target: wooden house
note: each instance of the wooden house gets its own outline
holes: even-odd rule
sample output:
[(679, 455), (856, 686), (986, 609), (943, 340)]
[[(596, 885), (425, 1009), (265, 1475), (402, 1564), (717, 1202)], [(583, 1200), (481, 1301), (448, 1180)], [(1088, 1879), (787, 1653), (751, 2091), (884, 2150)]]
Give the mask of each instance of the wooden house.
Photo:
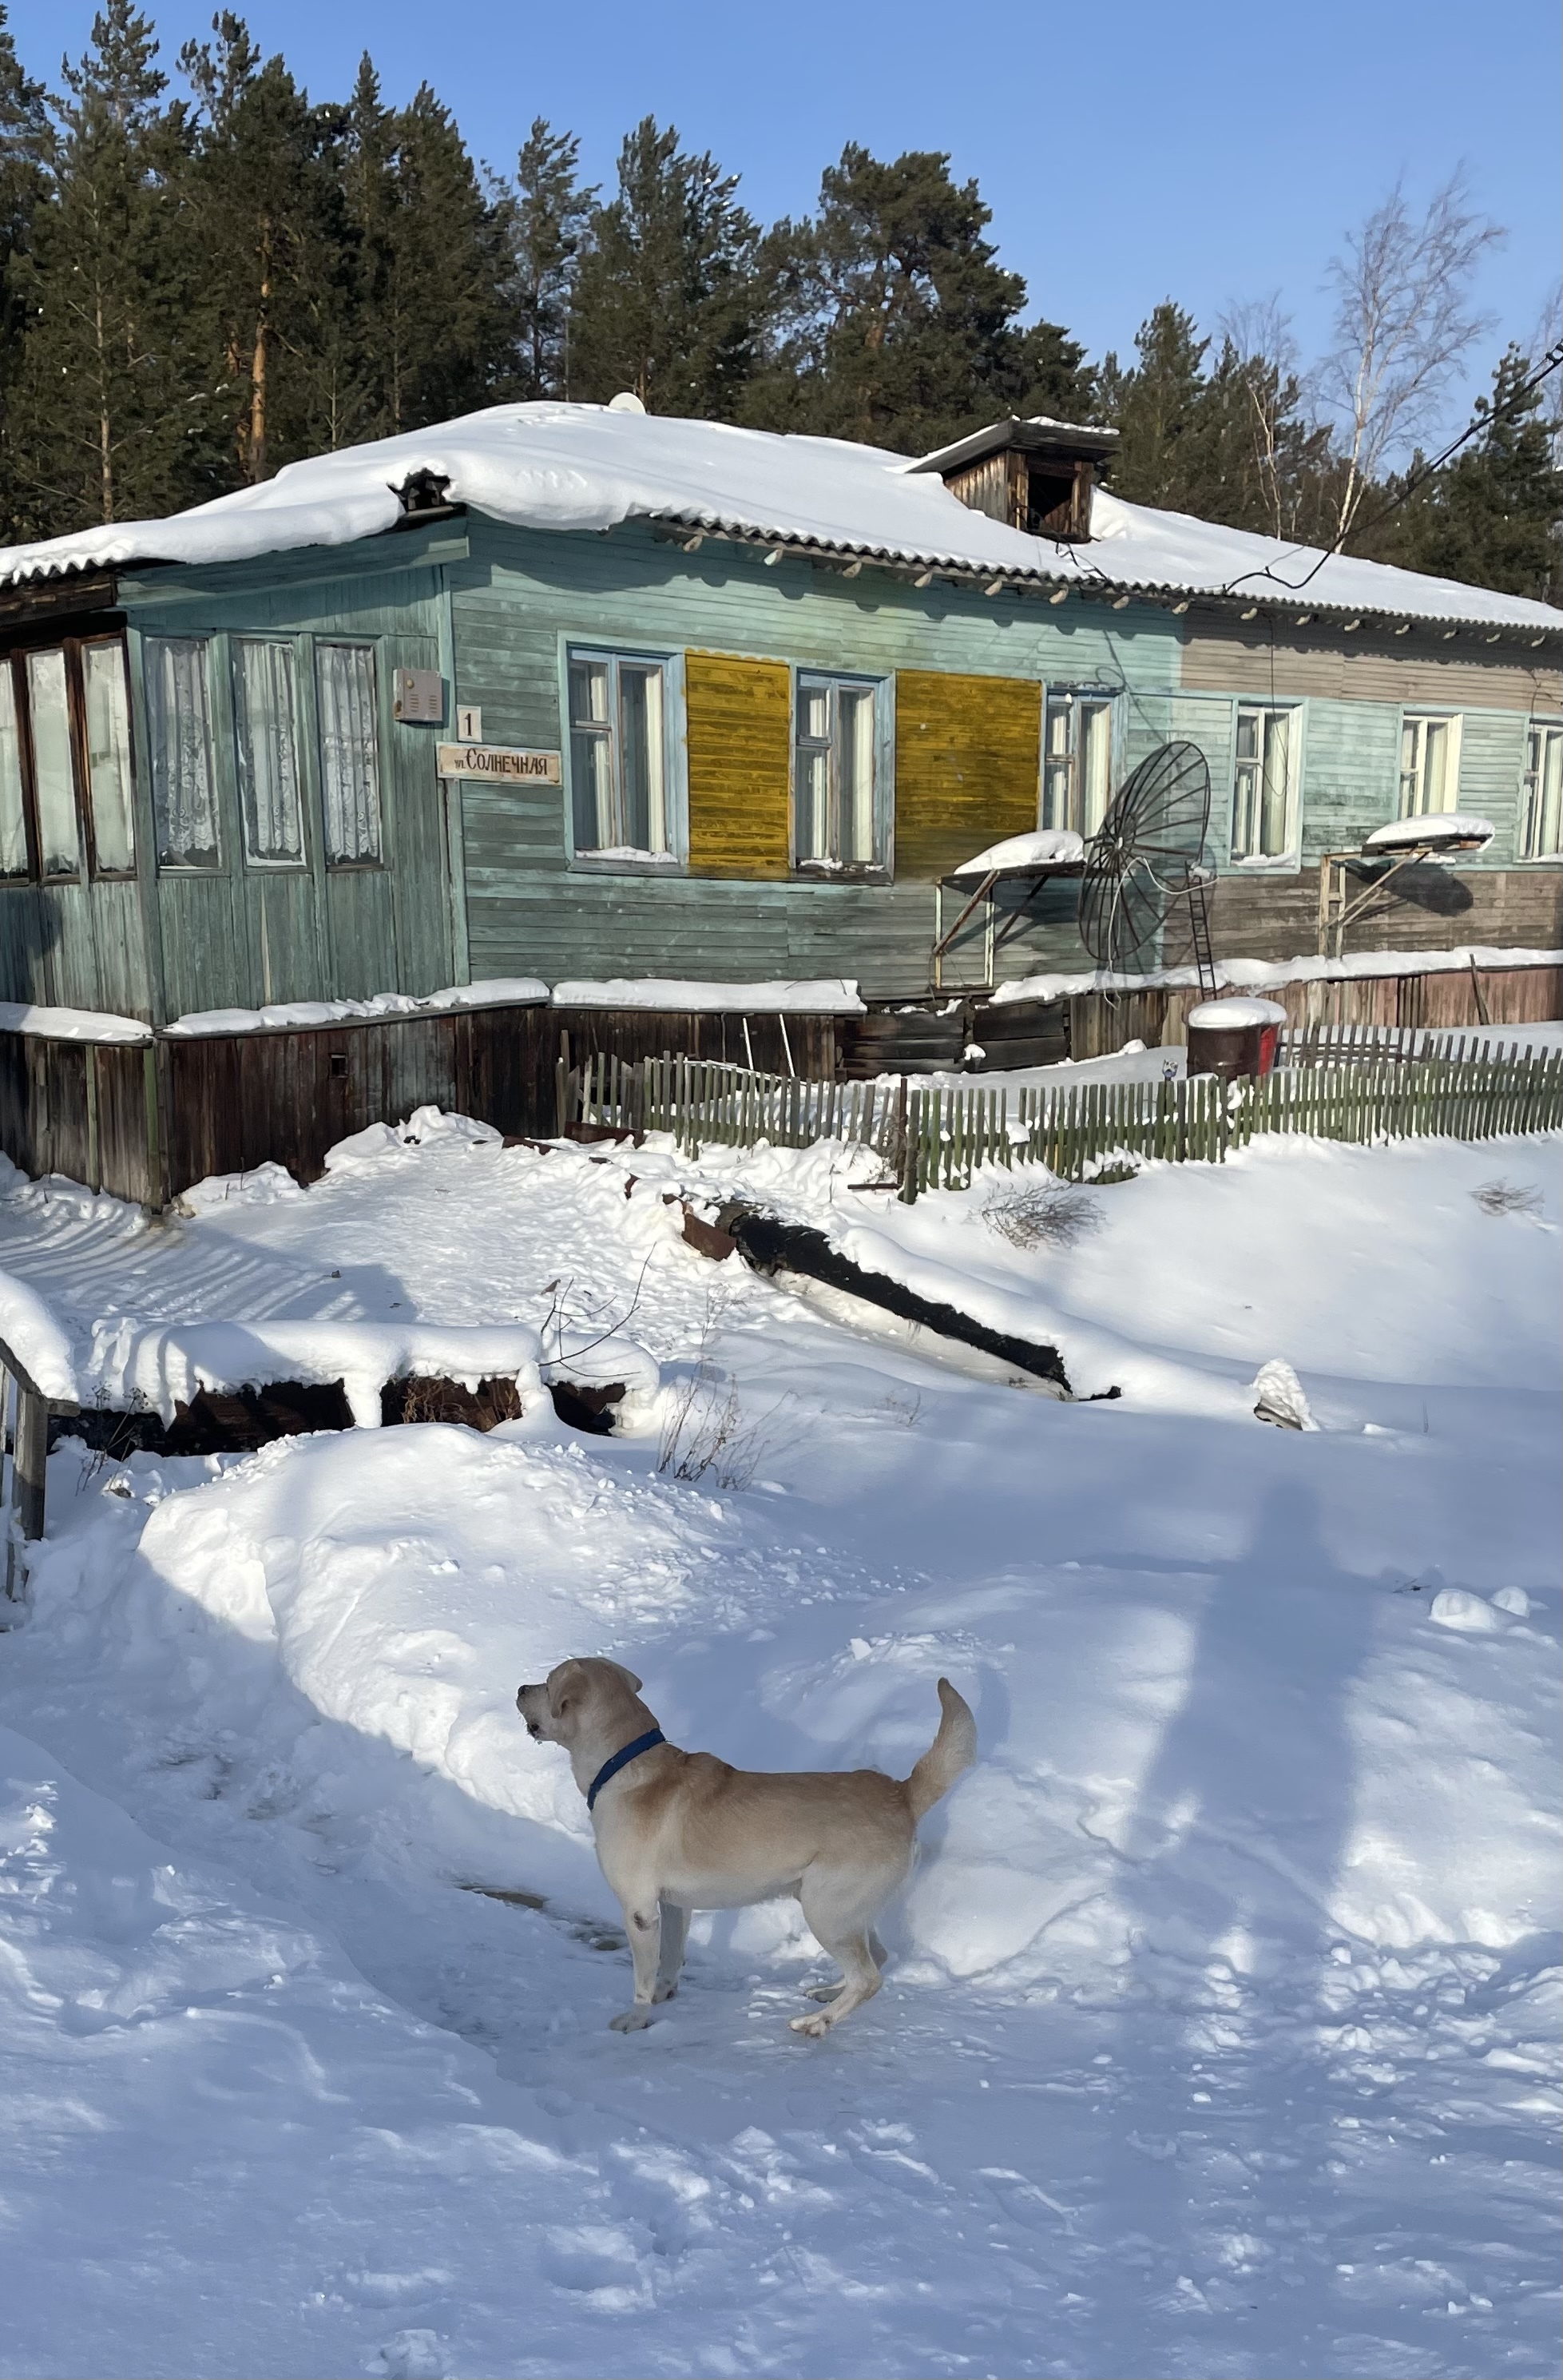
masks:
[[(936, 883), (981, 847), (1043, 824), (1090, 834), (1129, 768), (1169, 736), (1198, 743), (1210, 761), (1216, 954), (1283, 961), (1316, 947), (1320, 864), (1397, 816), (1477, 811), (1495, 830), (1484, 851), (1453, 868), (1408, 869), (1356, 944), (1399, 953), (1467, 946), (1554, 956), (1563, 941), (1563, 611), (1124, 504), (1109, 492), (1112, 432), (1012, 420), (915, 463), (871, 449), (649, 417), (619, 399), (613, 407), (515, 406), (291, 468), (265, 485), (159, 523), (117, 524), (0, 554), (0, 994), (9, 1032), (90, 1039), (93, 1014), (140, 1026), (148, 1046), (249, 1032), (411, 1030), (406, 1014), (297, 1019), (275, 1011), (485, 984), (441, 1031), (536, 1042), (506, 1122), (542, 1122), (555, 1028), (526, 1018), (551, 988), (668, 980), (720, 988), (677, 1014), (745, 1014), (747, 987), (807, 978), (849, 981), (871, 1008), (930, 1002)], [(1084, 976), (1072, 880), (1031, 896), (998, 959), (1009, 978)], [(378, 1061), (327, 1123), (397, 1096)], [(13, 1061), (0, 1138), (36, 1159), (14, 1114), (32, 1098)], [(642, 1037), (675, 1033), (644, 990), (633, 996)], [(210, 1131), (180, 1163), (233, 1151)], [(276, 1115), (254, 1128), (281, 1148), (294, 1144)]]

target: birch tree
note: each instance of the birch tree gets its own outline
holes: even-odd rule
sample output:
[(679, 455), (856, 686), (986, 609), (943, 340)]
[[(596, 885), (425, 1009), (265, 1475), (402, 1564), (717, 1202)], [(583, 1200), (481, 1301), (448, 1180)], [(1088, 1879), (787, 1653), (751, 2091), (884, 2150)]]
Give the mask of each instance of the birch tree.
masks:
[(1491, 327), (1490, 318), (1472, 308), (1472, 285), (1484, 255), (1504, 237), (1500, 227), (1472, 212), (1462, 172), (1457, 169), (1434, 193), (1420, 217), (1414, 213), (1399, 180), (1331, 261), (1327, 277), (1337, 298), (1333, 345), (1318, 370), (1321, 399), (1336, 419), (1341, 463), (1336, 496), (1335, 540), (1346, 542), (1368, 491), (1394, 455), (1436, 429), (1442, 401), (1474, 342)]

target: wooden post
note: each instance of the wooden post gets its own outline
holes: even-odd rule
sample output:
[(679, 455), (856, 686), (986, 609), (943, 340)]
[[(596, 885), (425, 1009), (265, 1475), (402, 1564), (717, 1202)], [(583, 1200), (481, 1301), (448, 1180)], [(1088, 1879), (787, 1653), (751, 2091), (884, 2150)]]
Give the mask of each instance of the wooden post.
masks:
[(15, 1439), (15, 1493), (16, 1506), (23, 1541), (33, 1542), (43, 1536), (45, 1517), (45, 1467), (47, 1445), (48, 1403), (32, 1386), (18, 1380)]

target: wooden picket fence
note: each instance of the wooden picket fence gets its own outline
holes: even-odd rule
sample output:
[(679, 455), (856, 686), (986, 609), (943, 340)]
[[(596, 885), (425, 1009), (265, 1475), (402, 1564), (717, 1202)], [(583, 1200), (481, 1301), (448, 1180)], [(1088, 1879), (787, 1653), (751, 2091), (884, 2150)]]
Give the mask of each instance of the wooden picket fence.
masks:
[(1426, 1027), (1317, 1024), (1282, 1028), (1278, 1063), (1290, 1067), (1360, 1062), (1381, 1058), (1429, 1061), (1446, 1059), (1485, 1061), (1496, 1058), (1516, 1061), (1527, 1054), (1525, 1043), (1505, 1042), (1491, 1030), (1434, 1031)]
[(1262, 1134), (1288, 1134), (1360, 1144), (1425, 1136), (1479, 1140), (1563, 1127), (1563, 1051), (1494, 1050), (1485, 1044), (1477, 1055), (1393, 1051), (1334, 1063), (1321, 1058), (1230, 1085), (1210, 1075), (1169, 1081), (1098, 1081), (1023, 1087), (916, 1087), (905, 1079), (854, 1084), (811, 1082), (676, 1056), (629, 1062), (600, 1055), (560, 1078), (561, 1122), (633, 1132), (665, 1131), (692, 1157), (709, 1146), (802, 1148), (822, 1141), (852, 1142), (875, 1150), (904, 1202), (932, 1188), (965, 1188), (984, 1166), (1041, 1163), (1061, 1178), (1079, 1180), (1113, 1163), (1146, 1160), (1218, 1162)]

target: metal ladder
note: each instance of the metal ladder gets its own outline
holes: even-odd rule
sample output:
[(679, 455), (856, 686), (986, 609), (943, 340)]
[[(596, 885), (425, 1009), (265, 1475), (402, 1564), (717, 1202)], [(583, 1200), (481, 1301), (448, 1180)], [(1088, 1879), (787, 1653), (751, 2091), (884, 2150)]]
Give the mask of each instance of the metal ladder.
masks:
[(1209, 924), (1207, 894), (1208, 877), (1201, 868), (1190, 867), (1186, 886), (1192, 945), (1201, 990), (1206, 997), (1214, 997), (1217, 988)]

